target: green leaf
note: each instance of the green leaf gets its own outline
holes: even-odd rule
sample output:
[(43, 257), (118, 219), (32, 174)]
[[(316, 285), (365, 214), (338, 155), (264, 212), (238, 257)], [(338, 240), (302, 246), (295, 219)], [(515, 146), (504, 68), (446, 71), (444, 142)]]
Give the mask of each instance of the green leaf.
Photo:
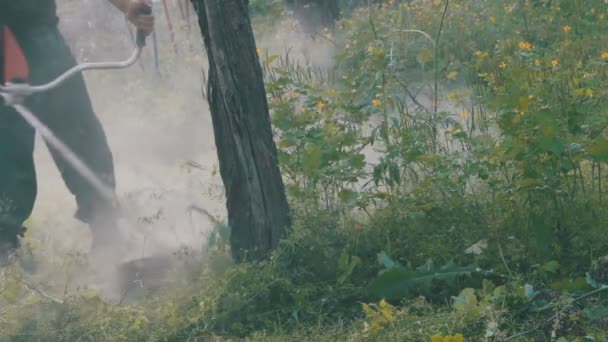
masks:
[[(415, 271), (402, 266), (395, 266), (380, 272), (379, 276), (371, 282), (368, 289), (372, 295), (380, 297), (397, 300), (411, 296), (414, 292), (418, 288), (430, 285), (433, 281), (438, 280), (453, 282), (459, 277), (464, 276), (468, 276), (477, 269), (475, 265), (460, 267), (452, 262), (437, 269), (427, 264)], [(425, 269), (428, 271), (423, 271), (419, 269)]]
[(360, 259), (355, 256), (350, 258), (345, 249), (341, 254), (338, 261), (338, 265), (339, 275), (337, 280), (338, 284), (344, 284), (350, 277), (355, 268), (360, 264)]
[(525, 178), (520, 181), (519, 182), (519, 186), (523, 189), (529, 189), (538, 186), (542, 185), (543, 183), (541, 180), (533, 178)]
[(268, 57), (264, 63), (267, 65), (270, 65), (271, 64), (279, 58), (279, 56), (277, 55), (272, 55)]
[(604, 138), (599, 138), (594, 142), (589, 145), (586, 149), (591, 157), (596, 161), (608, 161), (608, 141)]
[(400, 185), (401, 183), (401, 179), (399, 166), (395, 163), (394, 162), (389, 164), (389, 175), (391, 182), (392, 183)]
[(378, 254), (377, 258), (379, 263), (385, 267), (386, 269), (390, 269), (394, 268), (403, 267), (402, 265), (392, 259), (383, 251), (379, 253)]
[(550, 273), (557, 273), (557, 270), (558, 272), (560, 266), (558, 262), (554, 260), (551, 260), (542, 265), (540, 269), (545, 272)]
[(598, 306), (593, 306), (585, 308), (583, 311), (586, 317), (593, 321), (601, 321), (607, 318), (608, 316), (608, 306), (602, 305), (596, 305)]
[(351, 202), (357, 199), (358, 195), (357, 192), (354, 191), (349, 189), (343, 189), (338, 193), (338, 197), (341, 201), (346, 202)]
[(598, 289), (603, 286), (599, 283), (594, 279), (593, 278), (589, 272), (587, 272), (586, 275), (586, 281), (591, 287), (595, 289)]
[(581, 277), (578, 277), (573, 279), (569, 278), (565, 278), (551, 283), (550, 286), (551, 289), (558, 290), (564, 292), (570, 292), (568, 293), (588, 291), (592, 289), (592, 288), (587, 282), (585, 278)]
[(454, 310), (462, 316), (471, 316), (475, 317), (480, 315), (482, 312), (482, 308), (478, 305), (478, 301), (475, 294), (475, 290), (471, 288), (464, 288), (457, 297), (452, 297)]
[(322, 153), (321, 148), (317, 145), (311, 145), (305, 150), (303, 158), (303, 170), (304, 174), (308, 177), (313, 177), (318, 173), (320, 168), (322, 164)]
[(376, 185), (379, 185), (383, 177), (383, 173), (384, 173), (386, 169), (386, 165), (385, 163), (381, 163), (375, 166), (374, 165), (373, 174), (373, 180)]
[(359, 153), (352, 156), (349, 160), (349, 165), (355, 169), (359, 170), (364, 168), (365, 166), (365, 157), (364, 155)]

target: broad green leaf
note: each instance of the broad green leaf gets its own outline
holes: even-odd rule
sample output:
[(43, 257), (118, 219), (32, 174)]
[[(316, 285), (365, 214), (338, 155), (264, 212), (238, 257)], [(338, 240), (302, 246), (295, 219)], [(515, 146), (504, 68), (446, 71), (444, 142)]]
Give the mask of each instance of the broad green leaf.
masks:
[[(463, 276), (468, 276), (476, 270), (476, 266), (470, 266), (460, 267), (453, 263), (450, 263), (437, 269), (434, 268), (428, 271), (414, 271), (402, 266), (393, 267), (383, 271), (369, 284), (369, 290), (372, 295), (384, 298), (397, 300), (411, 296), (414, 290), (420, 287), (429, 286), (434, 280), (453, 281), (457, 278)], [(425, 264), (424, 268), (428, 267)]]
[(383, 251), (378, 254), (377, 258), (379, 263), (387, 269), (397, 268), (398, 267), (402, 267), (402, 265), (395, 261), (391, 258)]

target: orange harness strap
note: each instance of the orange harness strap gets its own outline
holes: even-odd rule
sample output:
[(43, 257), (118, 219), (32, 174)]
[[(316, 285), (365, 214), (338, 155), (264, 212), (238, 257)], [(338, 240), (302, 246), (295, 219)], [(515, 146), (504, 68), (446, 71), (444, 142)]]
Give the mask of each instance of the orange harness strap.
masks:
[(2, 80), (0, 80), (3, 83), (9, 82), (17, 79), (20, 80), (27, 80), (29, 76), (29, 68), (24, 54), (14, 35), (8, 27), (5, 26), (1, 29), (3, 37), (0, 41), (4, 43), (2, 47), (3, 51), (4, 59), (2, 67), (4, 76)]

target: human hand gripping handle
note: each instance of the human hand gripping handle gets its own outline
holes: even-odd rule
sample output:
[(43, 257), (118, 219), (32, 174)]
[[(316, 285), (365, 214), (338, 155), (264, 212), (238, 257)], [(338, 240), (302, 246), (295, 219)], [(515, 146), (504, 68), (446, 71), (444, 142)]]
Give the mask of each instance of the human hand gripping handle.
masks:
[(146, 37), (154, 30), (154, 18), (150, 1), (143, 0), (132, 0), (128, 2), (125, 13), (129, 21), (137, 28), (136, 43), (139, 48), (143, 48), (146, 44)]
[[(139, 28), (137, 29), (136, 38), (136, 43), (139, 48), (141, 48), (145, 47), (146, 43), (146, 38), (149, 33), (144, 30), (144, 29)], [(152, 7), (146, 4), (142, 4), (144, 5), (139, 8), (139, 14), (142, 15), (151, 15), (152, 13)]]

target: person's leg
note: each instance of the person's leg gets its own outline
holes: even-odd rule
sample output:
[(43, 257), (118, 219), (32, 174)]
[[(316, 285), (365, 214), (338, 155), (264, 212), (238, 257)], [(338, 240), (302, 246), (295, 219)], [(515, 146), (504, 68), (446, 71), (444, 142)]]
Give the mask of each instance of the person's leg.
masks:
[[(31, 99), (28, 103), (41, 120), (99, 176), (107, 186), (113, 189), (115, 185), (113, 158), (102, 126), (95, 114), (82, 75), (77, 75), (58, 88)], [(60, 171), (65, 183), (76, 199), (78, 207), (76, 218), (91, 225), (95, 245), (110, 243), (113, 239), (120, 238), (115, 235), (117, 231), (114, 206), (102, 198), (98, 193), (64, 158), (57, 150), (49, 146), (52, 156)], [(18, 33), (30, 67), (30, 82), (34, 84), (46, 83), (77, 64), (69, 48), (56, 28), (44, 28)]]
[(31, 215), (37, 191), (36, 177), (33, 158), (34, 142), (35, 138), (34, 131), (15, 111), (8, 107), (0, 105), (0, 268), (4, 267), (18, 246), (20, 237), (25, 231), (21, 224)]

